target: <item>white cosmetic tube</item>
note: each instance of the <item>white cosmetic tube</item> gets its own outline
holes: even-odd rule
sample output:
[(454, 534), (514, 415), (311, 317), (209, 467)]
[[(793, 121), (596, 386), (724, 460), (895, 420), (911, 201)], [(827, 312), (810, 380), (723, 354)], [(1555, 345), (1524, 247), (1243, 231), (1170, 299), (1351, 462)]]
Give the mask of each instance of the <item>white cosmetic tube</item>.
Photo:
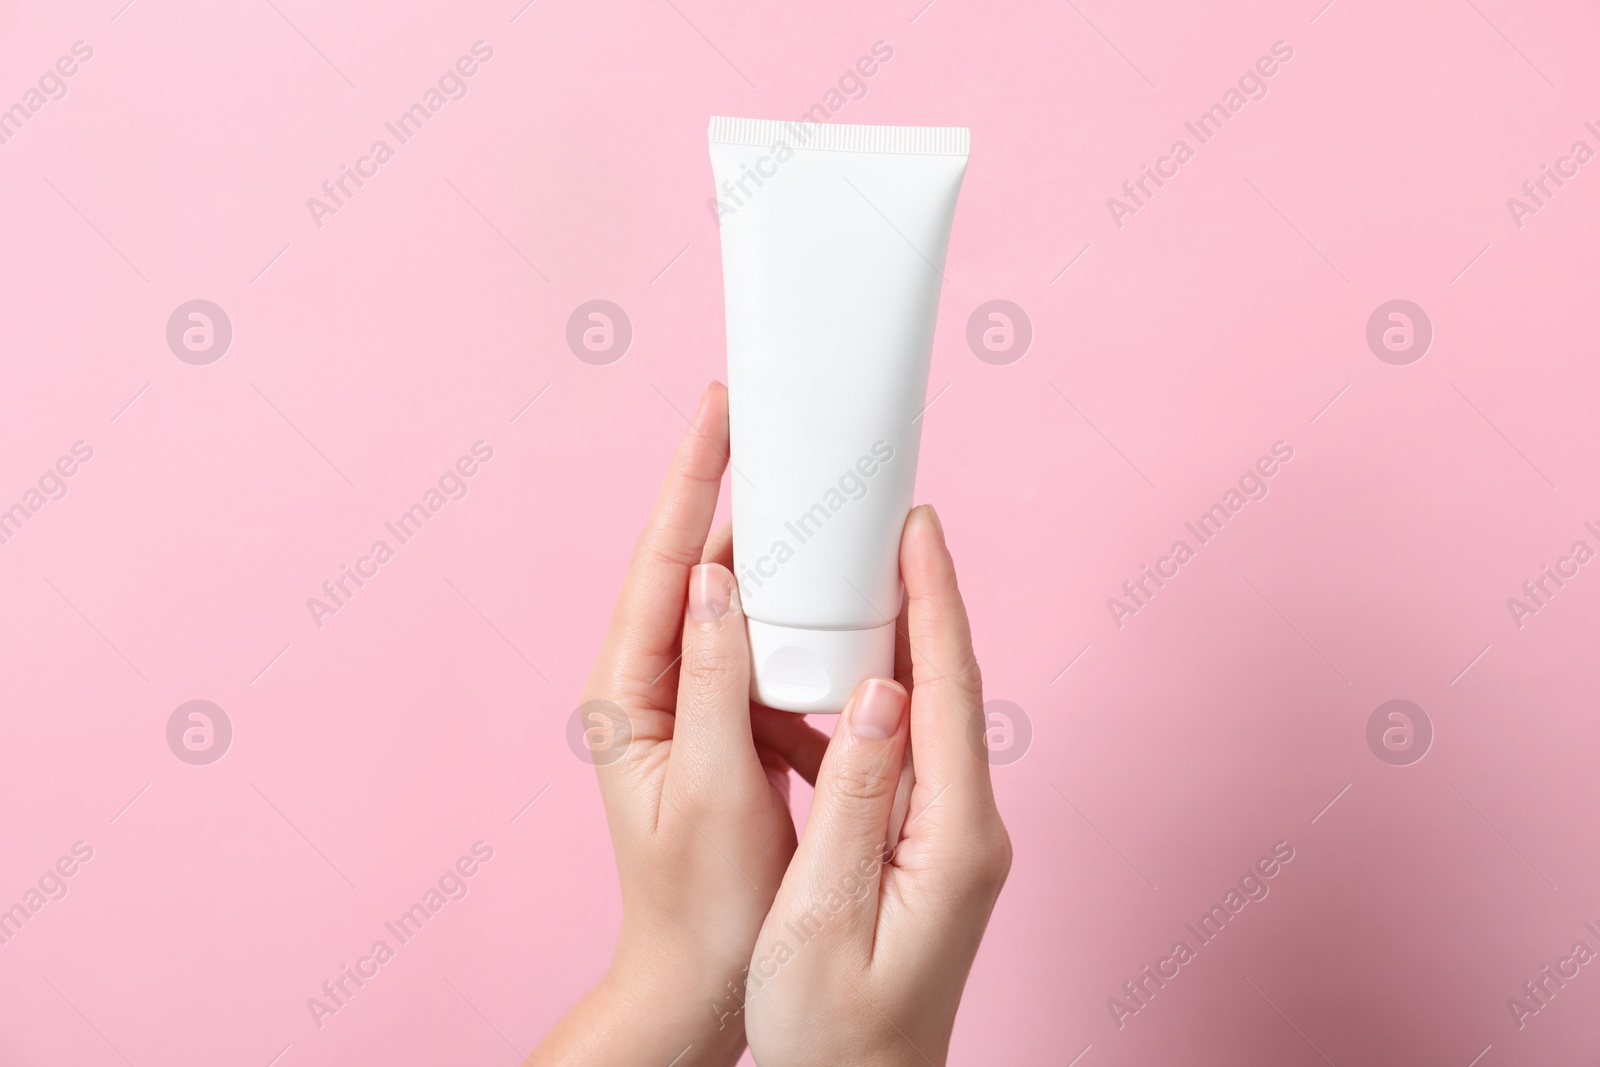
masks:
[(898, 562), (899, 543), (912, 500), (935, 322), (952, 219), (970, 148), (967, 129), (828, 125), (713, 117), (709, 132), (724, 269), (730, 410), (735, 573), (749, 626), (753, 700), (781, 710), (836, 714), (862, 679), (893, 676), (896, 627), (902, 596)]

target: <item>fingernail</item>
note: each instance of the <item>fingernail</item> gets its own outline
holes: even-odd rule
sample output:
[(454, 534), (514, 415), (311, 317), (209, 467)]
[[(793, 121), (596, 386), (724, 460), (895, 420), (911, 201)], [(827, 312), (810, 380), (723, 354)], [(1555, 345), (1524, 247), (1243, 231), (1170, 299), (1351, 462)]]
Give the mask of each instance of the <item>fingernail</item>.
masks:
[(881, 679), (870, 679), (856, 702), (850, 717), (850, 724), (856, 735), (869, 740), (883, 740), (893, 735), (898, 728), (905, 709), (906, 697), (904, 691), (894, 684)]
[(945, 537), (943, 525), (934, 507), (931, 503), (926, 505), (929, 515), (942, 540)]
[(689, 617), (695, 621), (708, 622), (720, 619), (729, 611), (732, 595), (732, 582), (723, 569), (713, 564), (701, 564), (694, 567), (691, 572), (689, 591)]

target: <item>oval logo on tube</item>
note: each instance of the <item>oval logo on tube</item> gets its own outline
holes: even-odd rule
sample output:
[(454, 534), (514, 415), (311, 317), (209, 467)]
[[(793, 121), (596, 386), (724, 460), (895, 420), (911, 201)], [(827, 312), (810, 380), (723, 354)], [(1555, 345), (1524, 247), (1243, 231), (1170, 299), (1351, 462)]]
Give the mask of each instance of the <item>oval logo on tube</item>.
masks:
[(580, 305), (571, 313), (566, 326), (566, 338), (569, 349), (581, 360), (591, 365), (604, 366), (620, 360), (626, 353), (631, 343), (633, 332), (630, 318), (622, 307), (609, 300), (594, 299)]
[(1033, 335), (1031, 320), (1022, 308), (1011, 301), (997, 299), (985, 302), (977, 307), (969, 318), (966, 329), (966, 335), (969, 347), (979, 359), (992, 365), (1008, 365), (1021, 359), (1030, 347)]

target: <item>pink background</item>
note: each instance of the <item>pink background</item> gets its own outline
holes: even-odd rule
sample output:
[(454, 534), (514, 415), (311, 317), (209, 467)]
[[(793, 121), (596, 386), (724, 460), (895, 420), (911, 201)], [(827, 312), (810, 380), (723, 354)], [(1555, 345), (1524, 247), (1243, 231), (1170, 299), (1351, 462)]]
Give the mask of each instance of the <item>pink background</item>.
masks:
[[(1592, 162), (1518, 229), (1505, 202), (1600, 120), (1593, 5), (1470, 0), (1196, 4), (719, 4), (703, 0), (436, 4), (101, 0), (7, 5), (0, 17), (0, 106), (15, 102), (78, 39), (94, 54), (1, 150), (0, 507), (14, 504), (79, 439), (95, 454), (0, 552), (5, 723), (0, 758), (0, 905), (10, 905), (79, 839), (95, 854), (0, 952), (0, 1064), (514, 1063), (606, 964), (619, 912), (612, 860), (592, 771), (567, 748), (564, 729), (683, 414), (722, 365), (721, 276), (704, 131), (709, 114), (798, 117), (881, 39), (895, 51), (837, 121), (971, 126), (974, 151), (949, 251), (918, 496), (938, 503), (962, 572), (990, 697), (1016, 702), (1033, 723), (1032, 749), (993, 773), (1018, 857), (966, 992), (953, 1063), (1587, 1065), (1600, 1053), (1600, 963), (1590, 964), (1520, 1030), (1506, 1002), (1600, 923), (1596, 691), (1600, 566), (1591, 563), (1519, 629), (1505, 602), (1600, 520), (1594, 345), (1600, 162)], [(1120, 1030), (1106, 1004), (1279, 840), (1296, 850), (1270, 889)], [(1142, 611), (1117, 628), (1105, 603), (1280, 439), (1295, 457)], [(305, 603), (481, 439), (495, 452), (455, 500), (319, 630)], [(480, 839), (495, 857), (320, 1030), (305, 1002)], [(480, 39), (494, 49), (467, 87), (319, 229), (305, 204)], [(1105, 204), (1281, 39), (1294, 59), (1120, 229)], [(1392, 767), (1367, 747), (1368, 715), (1397, 697), (1422, 706), (1437, 736), (1422, 762)], [(1436, 336), (1420, 362), (1390, 366), (1366, 346), (1367, 316), (1396, 297), (1422, 305)], [(163, 334), (174, 307), (200, 297), (225, 309), (235, 336), (220, 362), (181, 363)], [(582, 363), (563, 340), (569, 314), (597, 297), (624, 307), (635, 335), (619, 362)], [(192, 767), (167, 748), (167, 718), (193, 698), (220, 704), (235, 734), (220, 762)], [(1035, 336), (1018, 362), (982, 363), (964, 341), (969, 315), (991, 298), (1022, 306)]]

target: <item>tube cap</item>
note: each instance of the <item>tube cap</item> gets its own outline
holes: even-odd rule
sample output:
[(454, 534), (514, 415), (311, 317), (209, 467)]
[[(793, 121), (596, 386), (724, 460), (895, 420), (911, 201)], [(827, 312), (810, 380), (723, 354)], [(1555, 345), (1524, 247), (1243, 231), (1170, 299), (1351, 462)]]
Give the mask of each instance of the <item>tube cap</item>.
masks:
[(893, 622), (869, 629), (827, 630), (780, 626), (747, 618), (752, 670), (751, 697), (755, 701), (780, 710), (810, 713), (839, 713), (859, 683), (870, 677), (894, 677), (895, 626)]

